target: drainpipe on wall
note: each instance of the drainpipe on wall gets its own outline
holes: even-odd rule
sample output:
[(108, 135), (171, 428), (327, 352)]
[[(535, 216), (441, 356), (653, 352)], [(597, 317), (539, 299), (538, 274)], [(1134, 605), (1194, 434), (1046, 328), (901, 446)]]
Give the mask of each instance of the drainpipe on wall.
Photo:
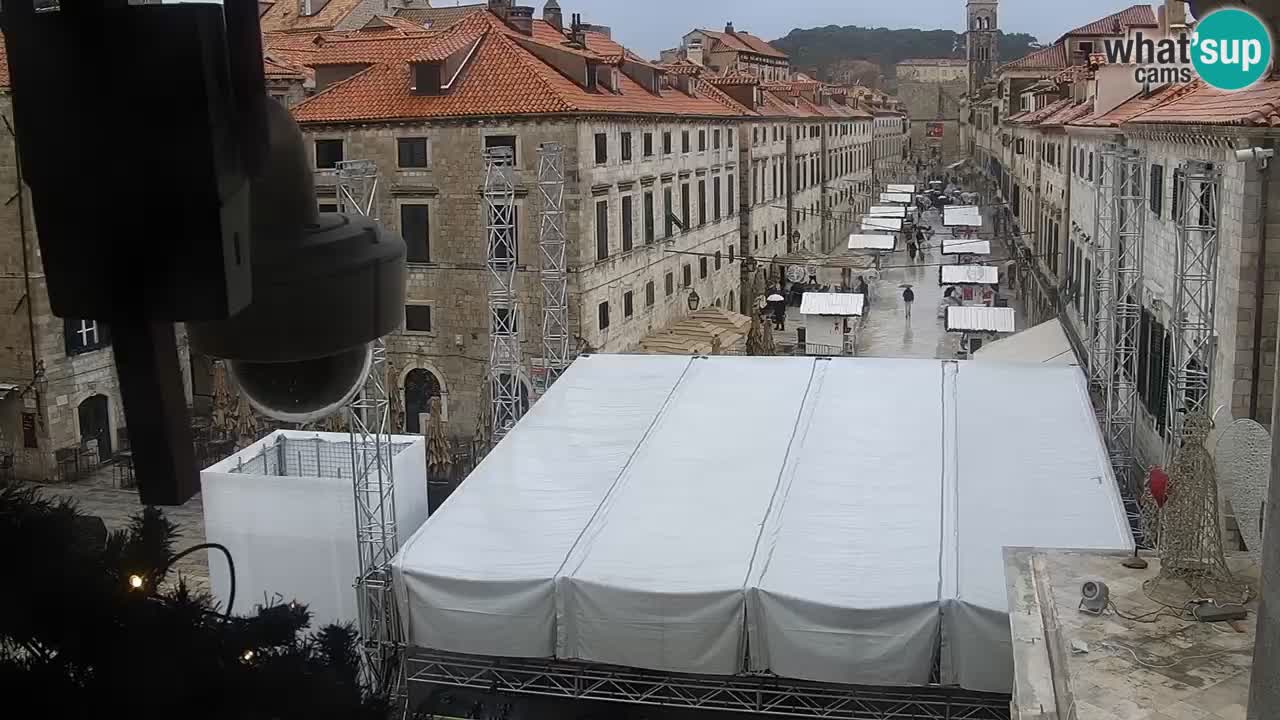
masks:
[(3, 118), (6, 129), (14, 141), (14, 148), (18, 210), (19, 236), (21, 245), (24, 288), (30, 350), (30, 354), (32, 386), (37, 394), (37, 413), (42, 420), (44, 411), (39, 388), (35, 383), (38, 375), (38, 350), (35, 329), (29, 253), (28, 241), (29, 237), (27, 229), (24, 184), (20, 153), (18, 153), (16, 145), (17, 140), (9, 119)]
[[(1268, 163), (1266, 167), (1259, 167), (1260, 179), (1259, 219), (1259, 247), (1255, 283), (1254, 325), (1249, 417), (1260, 422), (1259, 411), (1259, 402), (1262, 360), (1262, 340), (1264, 325), (1263, 319), (1264, 311), (1268, 245), (1269, 201), (1271, 167)], [(1263, 147), (1275, 148), (1275, 140), (1267, 139)]]

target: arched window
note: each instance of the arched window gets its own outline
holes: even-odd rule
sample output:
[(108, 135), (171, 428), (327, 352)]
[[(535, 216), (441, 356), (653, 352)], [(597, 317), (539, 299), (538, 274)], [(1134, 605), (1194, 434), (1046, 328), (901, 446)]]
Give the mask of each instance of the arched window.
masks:
[(442, 395), (441, 385), (438, 378), (430, 370), (422, 369), (414, 369), (409, 372), (404, 382), (405, 432), (412, 434), (421, 434), (425, 429), (422, 416), (430, 411), (431, 399)]

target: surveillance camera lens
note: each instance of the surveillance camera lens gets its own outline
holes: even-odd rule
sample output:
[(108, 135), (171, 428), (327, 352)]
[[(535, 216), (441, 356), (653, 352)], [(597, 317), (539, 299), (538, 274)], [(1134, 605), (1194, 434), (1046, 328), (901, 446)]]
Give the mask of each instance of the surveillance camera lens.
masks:
[(355, 349), (312, 360), (284, 363), (263, 363), (236, 361), (230, 362), (230, 372), (241, 391), (256, 410), (277, 420), (300, 423), (312, 422), (332, 415), (342, 410), (364, 386), (372, 363), (372, 348), (366, 344)]

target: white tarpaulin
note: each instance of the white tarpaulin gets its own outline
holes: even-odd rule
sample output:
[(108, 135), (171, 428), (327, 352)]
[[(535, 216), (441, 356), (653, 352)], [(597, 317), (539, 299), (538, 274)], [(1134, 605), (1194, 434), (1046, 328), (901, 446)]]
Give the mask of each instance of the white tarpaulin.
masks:
[(983, 223), (979, 208), (975, 206), (944, 206), (944, 225), (948, 227), (982, 227)]
[(888, 204), (909, 204), (912, 200), (912, 195), (908, 193), (880, 193), (879, 198), (880, 202)]
[(872, 250), (893, 251), (896, 245), (896, 239), (893, 235), (877, 234), (853, 234), (849, 236), (848, 245), (848, 249), (853, 250)]
[(888, 184), (886, 187), (886, 192), (891, 193), (905, 193), (909, 194), (914, 192), (916, 188), (914, 184)]
[(951, 306), (946, 308), (945, 326), (947, 331), (1013, 333), (1015, 329), (1015, 312), (1013, 308), (1003, 307), (969, 306)]
[(805, 315), (821, 315), (862, 316), (864, 307), (864, 296), (859, 293), (806, 292), (802, 296), (800, 314)]
[(625, 356), (581, 357), (408, 543), (394, 561), (396, 593), (412, 645), (489, 656), (561, 658), (674, 672), (729, 675), (749, 668), (807, 681), (914, 686), (928, 681), (935, 655), (941, 652), (943, 678), (973, 690), (1008, 691), (1011, 679), (1002, 551), (1007, 544), (1132, 549), (1129, 531), (1080, 373), (1074, 368), (919, 360)]
[(999, 285), (999, 269), (993, 266), (974, 264), (960, 264), (958, 265), (944, 265), (939, 268), (939, 285), (983, 284), (988, 285)]
[(864, 217), (861, 224), (862, 230), (867, 231), (887, 231), (896, 232), (901, 230), (902, 224), (902, 219), (896, 218), (874, 217)]
[(973, 354), (973, 360), (992, 362), (1015, 362), (1060, 365), (1079, 365), (1078, 360), (1071, 346), (1060, 321), (1056, 318), (1010, 336), (986, 344)]
[(960, 238), (947, 235), (942, 237), (943, 243), (942, 254), (949, 255), (971, 254), (976, 255), (991, 255), (990, 241), (986, 240)]
[(903, 206), (874, 206), (869, 209), (867, 216), (873, 217), (902, 218), (906, 217), (906, 213), (907, 209)]

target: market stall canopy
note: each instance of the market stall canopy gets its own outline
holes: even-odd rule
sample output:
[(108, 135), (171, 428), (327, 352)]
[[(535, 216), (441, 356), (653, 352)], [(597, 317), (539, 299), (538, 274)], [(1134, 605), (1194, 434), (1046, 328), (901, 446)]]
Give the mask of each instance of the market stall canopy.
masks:
[(1060, 321), (1056, 318), (1010, 336), (986, 344), (974, 353), (973, 360), (991, 362), (1011, 362), (1056, 365), (1080, 365)]
[(910, 194), (915, 192), (916, 188), (914, 184), (888, 184), (886, 187), (886, 192), (891, 193), (903, 193)]
[(869, 209), (867, 215), (873, 217), (904, 218), (906, 215), (906, 207), (895, 205), (893, 206), (874, 206)]
[(805, 292), (803, 296), (800, 310), (801, 315), (811, 315), (862, 316), (864, 308), (864, 295), (856, 293)]
[(862, 230), (867, 231), (887, 231), (896, 232), (901, 230), (902, 224), (902, 219), (898, 218), (870, 217), (864, 217), (861, 224)]
[(944, 206), (944, 225), (948, 227), (982, 227), (983, 223), (979, 207), (970, 205)]
[(944, 265), (939, 268), (939, 285), (961, 285), (972, 284), (999, 285), (999, 269), (993, 266), (973, 264), (962, 264), (960, 265)]
[(880, 202), (890, 204), (908, 204), (912, 202), (912, 195), (908, 193), (880, 193), (879, 198)]
[(942, 236), (943, 246), (942, 251), (943, 255), (991, 255), (990, 241), (985, 240), (958, 238), (953, 236)]
[(1011, 333), (1015, 332), (1015, 312), (1012, 308), (1002, 307), (968, 306), (953, 306), (947, 308), (945, 323), (946, 330), (950, 332), (982, 332)]
[(434, 650), (503, 658), (550, 658), (681, 673), (730, 676), (748, 670), (816, 682), (879, 685), (925, 685), (939, 662), (941, 684), (1008, 693), (1013, 671), (1002, 548), (1028, 546), (1133, 550), (1128, 523), (1088, 400), (1086, 381), (1076, 368), (904, 359), (595, 355), (580, 357), (401, 550), (393, 561), (394, 589), (409, 644)]
[(851, 234), (849, 238), (847, 246), (849, 250), (867, 250), (890, 251), (894, 250), (896, 243), (896, 239), (893, 235), (879, 234)]

